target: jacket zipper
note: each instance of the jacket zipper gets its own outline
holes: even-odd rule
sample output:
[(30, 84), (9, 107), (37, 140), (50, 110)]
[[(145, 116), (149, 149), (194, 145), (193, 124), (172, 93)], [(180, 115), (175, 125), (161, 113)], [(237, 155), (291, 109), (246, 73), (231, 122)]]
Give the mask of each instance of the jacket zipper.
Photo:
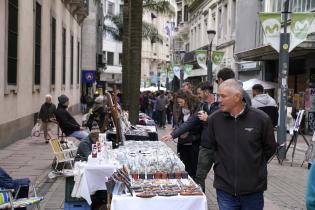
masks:
[(237, 186), (237, 158), (238, 160), (237, 155), (238, 155), (237, 152), (237, 147), (236, 149), (237, 141), (236, 143), (237, 137), (237, 118), (235, 118), (234, 123), (235, 121), (234, 134), (234, 149), (235, 153), (234, 166), (234, 171), (235, 175), (234, 180), (234, 195), (237, 196), (237, 188), (236, 190)]

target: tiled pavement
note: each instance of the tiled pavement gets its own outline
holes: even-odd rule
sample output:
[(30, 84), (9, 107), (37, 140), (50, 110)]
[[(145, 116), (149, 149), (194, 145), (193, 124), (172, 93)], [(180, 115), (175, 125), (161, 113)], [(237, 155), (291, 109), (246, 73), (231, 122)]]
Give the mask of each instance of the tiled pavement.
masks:
[[(52, 152), (49, 145), (38, 139), (29, 137), (25, 139), (20, 140), (13, 144), (5, 148), (0, 149), (0, 166), (6, 169), (14, 178), (29, 177), (34, 182), (36, 182), (39, 194), (45, 196), (45, 200), (41, 205), (43, 209), (52, 210), (63, 209), (65, 183), (64, 178), (60, 177), (52, 180), (48, 179), (47, 175), (50, 171), (50, 165), (53, 159)], [(268, 166), (269, 176), (268, 189), (265, 193), (265, 210), (278, 210), (305, 209), (305, 189), (307, 177), (306, 163), (303, 167), (299, 167), (304, 157), (305, 145), (300, 141), (295, 157), (293, 167), (290, 166), (289, 162), (285, 162), (283, 166), (279, 165), (275, 158)], [(210, 210), (218, 209), (216, 202), (215, 192), (212, 186), (213, 178), (213, 172), (210, 172), (206, 181), (207, 188), (206, 193)], [(165, 129), (159, 130), (159, 135), (160, 137), (171, 132), (170, 126)], [(171, 148), (176, 148), (174, 143), (172, 142), (168, 143)], [(291, 149), (287, 157), (291, 159)]]

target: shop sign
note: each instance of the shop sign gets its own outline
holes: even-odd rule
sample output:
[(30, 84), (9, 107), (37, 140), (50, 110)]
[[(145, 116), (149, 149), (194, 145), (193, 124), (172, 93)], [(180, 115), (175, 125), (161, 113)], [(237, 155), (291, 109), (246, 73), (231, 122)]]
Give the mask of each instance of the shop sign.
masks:
[(94, 70), (83, 70), (82, 73), (82, 82), (88, 84), (92, 84), (96, 81), (95, 72)]
[(315, 88), (308, 88), (307, 90), (306, 88), (305, 95), (305, 109), (309, 111), (314, 110), (315, 112)]

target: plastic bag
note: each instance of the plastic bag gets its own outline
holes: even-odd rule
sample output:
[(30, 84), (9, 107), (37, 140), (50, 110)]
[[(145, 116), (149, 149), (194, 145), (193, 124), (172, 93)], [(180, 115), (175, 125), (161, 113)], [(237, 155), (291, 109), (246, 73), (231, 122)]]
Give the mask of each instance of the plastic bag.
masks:
[(31, 134), (31, 136), (39, 137), (40, 136), (40, 132), (41, 126), (40, 122), (37, 122), (33, 128)]

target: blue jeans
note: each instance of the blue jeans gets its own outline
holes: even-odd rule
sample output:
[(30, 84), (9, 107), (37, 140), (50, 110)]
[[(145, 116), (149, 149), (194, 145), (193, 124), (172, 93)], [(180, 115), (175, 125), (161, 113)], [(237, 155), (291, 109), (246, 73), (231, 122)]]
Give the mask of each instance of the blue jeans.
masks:
[(217, 199), (219, 207), (220, 210), (263, 210), (264, 204), (264, 199), (263, 192), (249, 194), (247, 195), (235, 196), (225, 192), (217, 189), (216, 191), (217, 193)]
[(68, 136), (70, 136), (75, 138), (81, 141), (82, 140), (88, 137), (89, 134), (85, 131), (75, 131)]

